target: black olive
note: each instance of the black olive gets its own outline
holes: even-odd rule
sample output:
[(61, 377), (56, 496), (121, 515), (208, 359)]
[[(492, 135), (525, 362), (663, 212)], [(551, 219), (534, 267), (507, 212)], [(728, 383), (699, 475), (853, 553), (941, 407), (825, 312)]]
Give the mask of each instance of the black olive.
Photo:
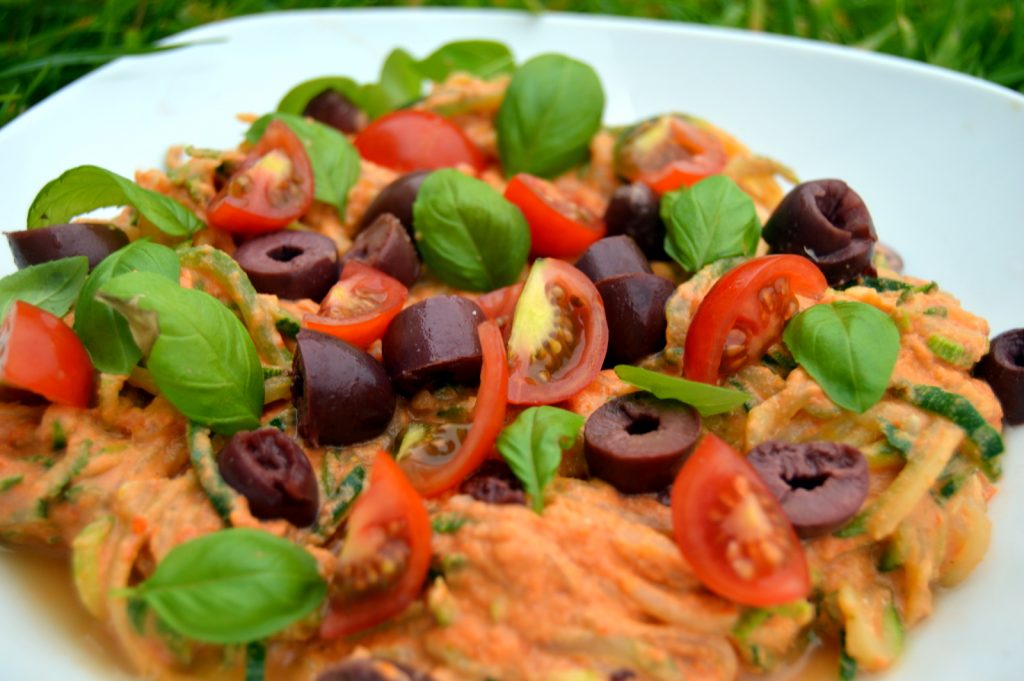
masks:
[(219, 453), (217, 461), (220, 473), (226, 483), (245, 497), (254, 516), (261, 519), (283, 518), (297, 527), (307, 527), (316, 520), (319, 506), (318, 483), (306, 454), (291, 438), (275, 428), (264, 428), (259, 430), (236, 433)]
[(877, 238), (869, 211), (860, 196), (840, 180), (826, 179), (803, 183), (793, 188), (783, 199), (765, 225), (762, 234), (772, 252), (798, 254), (809, 258), (819, 267), (830, 285), (839, 286), (863, 275), (875, 276), (876, 271), (872, 263), (873, 251)]
[(651, 269), (648, 260), (630, 236), (620, 235), (601, 239), (592, 244), (575, 263), (575, 267), (596, 283), (612, 277), (633, 273), (650, 273)]
[(605, 279), (596, 285), (603, 301), (609, 329), (609, 344), (604, 366), (613, 366), (620, 363), (631, 363), (666, 346), (666, 323), (665, 304), (675, 288), (672, 282), (653, 274), (645, 273), (633, 273)]
[(234, 256), (258, 292), (293, 300), (307, 298), (319, 302), (338, 280), (338, 259), (336, 243), (328, 237), (313, 232), (288, 230), (254, 238), (239, 246)]
[(383, 362), (397, 391), (403, 394), (410, 395), (423, 388), (431, 389), (448, 384), (473, 384), (478, 382), (482, 363), (482, 352), (476, 326), (486, 318), (476, 303), (459, 296), (433, 296), (412, 305), (401, 311), (390, 324), (382, 339)]
[(128, 238), (122, 230), (107, 224), (81, 222), (5, 233), (15, 262), (19, 269), (29, 266), (73, 256), (87, 256), (90, 270), (96, 267), (106, 256), (128, 244)]
[(316, 677), (316, 681), (433, 681), (431, 677), (403, 664), (382, 659), (364, 658), (348, 660), (333, 666), (323, 671)]
[(749, 452), (747, 459), (779, 502), (800, 538), (808, 538), (822, 535), (839, 528), (859, 511), (867, 495), (869, 478), (866, 459), (858, 448), (838, 442), (810, 442), (798, 444), (767, 440)]
[(608, 236), (621, 235), (630, 236), (643, 253), (650, 259), (663, 260), (667, 258), (664, 248), (666, 229), (660, 215), (660, 202), (656, 193), (647, 185), (641, 182), (637, 182), (619, 187), (613, 192), (604, 216)]
[(646, 392), (640, 392), (614, 398), (598, 409), (587, 419), (584, 430), (584, 450), (591, 475), (607, 481), (620, 491), (626, 493), (658, 492), (671, 484), (677, 471), (692, 450), (699, 436), (701, 420), (699, 414), (689, 406), (672, 400), (661, 400)]
[(342, 259), (342, 265), (349, 260), (356, 260), (387, 274), (409, 287), (416, 281), (420, 270), (418, 256), (408, 233), (397, 218), (389, 212), (381, 215), (370, 225), (359, 233), (349, 250)]
[(522, 486), (507, 464), (501, 461), (493, 460), (488, 460), (470, 477), (461, 484), (459, 491), (485, 503), (499, 505), (516, 504), (523, 505), (526, 501)]
[(359, 132), (367, 124), (367, 116), (360, 108), (343, 94), (333, 89), (327, 89), (310, 100), (303, 111), (303, 115), (311, 118), (347, 134)]
[(298, 334), (293, 366), (293, 397), (298, 415), (299, 434), (316, 445), (348, 445), (378, 436), (387, 428), (395, 411), (396, 399), (384, 368), (367, 353), (341, 340), (328, 335), (304, 329)]
[(975, 370), (975, 374), (988, 382), (1002, 405), (1006, 422), (1012, 425), (1024, 423), (1024, 327), (1003, 332), (992, 340), (988, 354), (981, 360)]
[(389, 213), (397, 217), (411, 237), (415, 237), (413, 221), (413, 206), (421, 186), (426, 177), (430, 174), (431, 170), (418, 170), (400, 176), (381, 190), (368, 207), (361, 220), (361, 229), (364, 229), (375, 221), (382, 214)]

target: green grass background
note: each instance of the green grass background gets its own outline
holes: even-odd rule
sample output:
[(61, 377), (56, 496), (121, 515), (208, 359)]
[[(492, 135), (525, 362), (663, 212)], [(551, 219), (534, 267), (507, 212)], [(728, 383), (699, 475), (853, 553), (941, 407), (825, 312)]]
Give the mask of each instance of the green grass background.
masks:
[(0, 127), (60, 87), (115, 57), (152, 51), (158, 39), (201, 24), (238, 15), (310, 7), (363, 7), (430, 6), (489, 7), (521, 9), (533, 12), (564, 11), (640, 17), (734, 27), (810, 38), (908, 57), (982, 77), (1015, 90), (1024, 91), (1024, 0), (491, 0), (336, 0), (332, 2), (311, 2), (307, 0), (0, 0)]

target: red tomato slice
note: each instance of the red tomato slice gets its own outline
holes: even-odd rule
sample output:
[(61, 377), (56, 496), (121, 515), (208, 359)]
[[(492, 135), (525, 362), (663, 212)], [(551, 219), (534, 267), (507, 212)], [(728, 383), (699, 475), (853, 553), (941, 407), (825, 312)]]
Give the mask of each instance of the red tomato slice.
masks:
[(589, 384), (601, 369), (608, 347), (608, 329), (603, 303), (594, 284), (576, 268), (560, 260), (539, 258), (534, 264), (516, 306), (509, 343), (509, 361), (512, 371), (509, 381), (508, 399), (513, 404), (550, 404), (565, 400)]
[(702, 129), (697, 122), (679, 114), (669, 114), (643, 122), (626, 132), (616, 149), (616, 168), (619, 173), (630, 180), (644, 182), (660, 195), (684, 186), (688, 187), (710, 175), (720, 173), (725, 167), (728, 157), (722, 143), (712, 134)]
[(0, 329), (0, 379), (5, 385), (35, 393), (54, 403), (84, 408), (91, 404), (94, 391), (94, 371), (89, 355), (74, 331), (55, 315), (23, 301), (15, 301), (11, 306)]
[(399, 463), (415, 488), (425, 497), (435, 496), (459, 484), (481, 465), (491, 451), (498, 436), (504, 425), (508, 386), (508, 368), (503, 337), (494, 321), (485, 321), (478, 328), (483, 357), (480, 384), (475, 404), (472, 423), (468, 429), (454, 427), (449, 434), (457, 438), (450, 455), (433, 455), (425, 451), (415, 450)]
[(303, 324), (308, 328), (334, 336), (364, 349), (383, 335), (390, 323), (401, 310), (408, 296), (408, 291), (403, 284), (380, 271), (356, 261), (350, 261), (345, 264), (339, 282), (333, 286), (324, 299), (317, 314), (308, 314), (303, 317)]
[(585, 208), (571, 201), (552, 183), (531, 175), (521, 173), (514, 176), (507, 186), (504, 195), (507, 200), (519, 207), (529, 224), (531, 236), (531, 255), (564, 258), (575, 258), (606, 233), (605, 225)]
[(267, 127), (262, 137), (224, 187), (211, 201), (207, 208), (207, 218), (210, 225), (230, 232), (253, 235), (281, 229), (305, 214), (313, 201), (314, 183), (312, 167), (303, 143), (281, 120), (274, 120)]
[(475, 300), (487, 318), (496, 322), (501, 329), (506, 342), (511, 331), (511, 325), (516, 305), (523, 289), (524, 283), (517, 283), (483, 294)]
[(456, 125), (444, 117), (431, 112), (405, 109), (393, 112), (375, 120), (355, 137), (354, 144), (363, 158), (402, 173), (423, 169), (437, 169), (467, 164), (479, 171), (484, 169), (486, 162), (482, 153)]
[(683, 374), (686, 379), (716, 384), (720, 377), (734, 372), (747, 364), (760, 360), (766, 349), (780, 338), (786, 321), (799, 310), (795, 295), (819, 299), (827, 287), (827, 282), (818, 268), (809, 259), (794, 255), (770, 255), (751, 260), (732, 269), (719, 279), (701, 302), (694, 316), (687, 334), (683, 359)]
[(809, 594), (811, 586), (806, 556), (792, 527), (778, 503), (752, 468), (739, 453), (713, 434), (706, 434), (680, 471), (673, 486), (671, 502), (675, 539), (684, 557), (705, 586), (725, 598), (750, 606), (765, 607), (804, 598)]
[(335, 570), (336, 582), (331, 598), (331, 607), (321, 626), (320, 633), (323, 638), (333, 638), (367, 629), (405, 610), (419, 595), (428, 571), (431, 555), (431, 524), (423, 501), (393, 459), (382, 451), (377, 453), (370, 475), (368, 487), (356, 501), (348, 520), (345, 541)]

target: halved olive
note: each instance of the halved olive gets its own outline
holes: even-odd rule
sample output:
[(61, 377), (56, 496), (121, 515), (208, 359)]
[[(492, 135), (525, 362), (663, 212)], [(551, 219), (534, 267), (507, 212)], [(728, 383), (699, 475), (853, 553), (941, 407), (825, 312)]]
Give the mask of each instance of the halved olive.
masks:
[(485, 503), (499, 505), (517, 504), (521, 505), (525, 504), (525, 495), (520, 482), (515, 476), (508, 465), (504, 461), (488, 460), (471, 476), (460, 485), (459, 491)]
[(364, 229), (374, 222), (381, 214), (390, 213), (398, 218), (411, 237), (415, 236), (413, 221), (413, 205), (418, 195), (419, 190), (426, 177), (430, 174), (431, 170), (418, 170), (400, 176), (382, 189), (369, 205), (361, 220), (361, 228)]
[(408, 287), (414, 283), (420, 272), (418, 256), (408, 233), (394, 214), (384, 213), (358, 234), (350, 249), (342, 259), (342, 264), (350, 260), (356, 260), (387, 274)]
[(666, 229), (660, 215), (660, 200), (656, 193), (647, 185), (641, 182), (636, 182), (616, 188), (612, 195), (604, 215), (604, 220), (609, 237), (621, 234), (631, 237), (643, 253), (650, 259), (663, 260), (667, 258), (664, 248)]
[(631, 237), (623, 235), (602, 238), (588, 247), (574, 265), (596, 284), (608, 278), (631, 273), (650, 273), (651, 269), (648, 260)]
[(90, 271), (109, 254), (128, 244), (128, 238), (123, 231), (109, 224), (80, 222), (5, 233), (15, 262), (19, 269), (46, 262), (74, 256), (87, 256)]
[(247, 274), (256, 291), (288, 299), (309, 299), (320, 301), (331, 287), (338, 281), (338, 260), (336, 244), (330, 238), (314, 232), (288, 230), (254, 238), (240, 245), (233, 256)]
[(1003, 332), (992, 340), (988, 354), (981, 360), (974, 373), (988, 382), (1002, 405), (1006, 422), (1012, 425), (1024, 423), (1024, 327)]
[(368, 658), (347, 660), (326, 669), (316, 677), (316, 681), (433, 681), (431, 677), (403, 664), (382, 659)]
[(367, 124), (367, 116), (360, 108), (343, 94), (333, 89), (326, 89), (308, 102), (302, 114), (347, 134), (357, 133)]
[(693, 408), (673, 400), (662, 400), (649, 393), (639, 392), (612, 399), (596, 411), (587, 419), (584, 431), (584, 450), (591, 475), (607, 481), (620, 491), (626, 493), (658, 492), (671, 484), (679, 468), (692, 450), (700, 434), (701, 418)]
[(606, 279), (596, 285), (603, 301), (609, 329), (609, 341), (607, 357), (604, 363), (606, 367), (621, 363), (631, 363), (664, 347), (666, 343), (667, 320), (665, 310), (666, 302), (675, 289), (673, 283), (657, 275), (645, 273), (633, 273)]

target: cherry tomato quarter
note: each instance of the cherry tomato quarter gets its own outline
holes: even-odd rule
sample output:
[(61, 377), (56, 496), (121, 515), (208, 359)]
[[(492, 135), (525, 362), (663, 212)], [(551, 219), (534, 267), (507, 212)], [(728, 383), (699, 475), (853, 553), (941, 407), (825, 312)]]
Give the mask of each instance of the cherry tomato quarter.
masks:
[(468, 165), (479, 171), (484, 169), (486, 162), (483, 154), (458, 126), (442, 116), (431, 112), (405, 109), (390, 113), (375, 120), (356, 136), (354, 143), (362, 158), (401, 173), (424, 169), (434, 169)]
[(603, 237), (606, 231), (604, 223), (584, 207), (573, 202), (567, 197), (551, 182), (531, 175), (521, 173), (514, 176), (505, 189), (505, 198), (521, 210), (529, 225), (531, 236), (531, 256), (573, 258), (579, 255), (593, 243)]
[(722, 144), (714, 134), (702, 128), (698, 120), (679, 114), (667, 114), (640, 123), (624, 132), (616, 144), (614, 160), (617, 173), (628, 180), (643, 182), (660, 195), (682, 187), (688, 187), (710, 175), (720, 173), (724, 170), (728, 157)]
[(408, 296), (406, 287), (393, 278), (373, 268), (356, 261), (350, 261), (345, 264), (339, 282), (333, 286), (325, 297), (317, 314), (306, 314), (302, 323), (308, 328), (337, 337), (361, 348), (366, 348), (375, 340), (382, 337), (392, 320), (401, 310)]

